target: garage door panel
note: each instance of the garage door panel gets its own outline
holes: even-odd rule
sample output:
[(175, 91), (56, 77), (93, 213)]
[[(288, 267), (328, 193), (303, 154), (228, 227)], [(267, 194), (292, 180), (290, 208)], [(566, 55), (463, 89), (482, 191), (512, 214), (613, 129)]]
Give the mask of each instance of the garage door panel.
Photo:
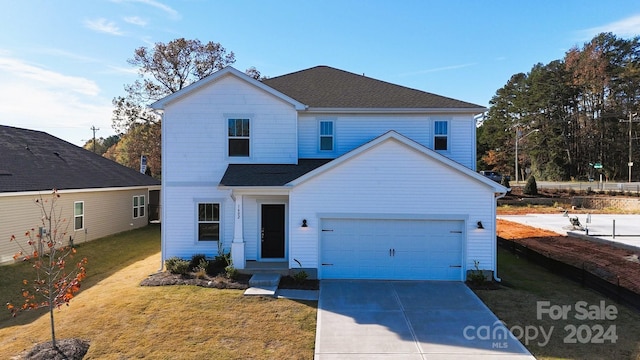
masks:
[(343, 219), (324, 219), (322, 223), (323, 229), (321, 240), (321, 277), (326, 279), (333, 278), (392, 279), (437, 280), (462, 280), (463, 221), (391, 220)]

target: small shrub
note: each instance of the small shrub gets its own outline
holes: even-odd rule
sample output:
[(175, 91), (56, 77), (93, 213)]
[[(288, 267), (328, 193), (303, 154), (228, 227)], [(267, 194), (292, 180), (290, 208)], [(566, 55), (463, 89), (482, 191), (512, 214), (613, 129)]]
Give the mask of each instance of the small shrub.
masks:
[(535, 177), (533, 175), (528, 178), (525, 186), (523, 190), (523, 193), (527, 195), (537, 195), (538, 193), (537, 185)]
[(227, 277), (231, 279), (236, 279), (238, 275), (238, 271), (233, 265), (229, 265), (225, 267), (225, 272)]
[(468, 281), (475, 285), (480, 285), (486, 282), (487, 280), (486, 275), (485, 277), (484, 273), (479, 267), (480, 262), (476, 260), (474, 260), (474, 270), (471, 270), (470, 274), (468, 276)]
[(206, 258), (205, 254), (196, 254), (192, 255), (190, 263), (189, 262), (189, 267), (191, 271), (196, 271), (202, 260), (205, 260), (206, 262)]
[(308, 276), (308, 275), (305, 270), (298, 270), (293, 276), (294, 281), (298, 284), (302, 284), (307, 280)]
[(189, 266), (190, 262), (182, 259), (178, 257), (173, 257), (166, 260), (165, 263), (166, 268), (170, 273), (183, 275), (188, 274), (189, 270)]
[(230, 253), (228, 254), (220, 254), (214, 257), (214, 258), (211, 265), (215, 268), (222, 269), (231, 264)]
[(200, 279), (205, 278), (207, 274), (207, 270), (209, 266), (209, 262), (208, 261), (204, 259), (200, 259), (200, 261), (198, 265), (194, 270), (196, 278)]

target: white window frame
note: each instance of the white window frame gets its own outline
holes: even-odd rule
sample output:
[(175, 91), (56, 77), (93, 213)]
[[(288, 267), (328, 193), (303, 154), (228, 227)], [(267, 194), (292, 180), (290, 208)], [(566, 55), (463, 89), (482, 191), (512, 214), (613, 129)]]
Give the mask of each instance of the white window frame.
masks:
[[(196, 243), (207, 243), (217, 241), (221, 241), (222, 237), (222, 223), (221, 219), (223, 214), (222, 211), (222, 204), (220, 201), (210, 200), (197, 200), (195, 203), (195, 237)], [(200, 220), (200, 205), (218, 205), (218, 220)], [(218, 224), (218, 239), (200, 239), (200, 224)]]
[[(450, 135), (449, 137), (450, 129), (450, 121), (442, 119), (437, 119), (439, 120), (434, 120), (433, 125), (433, 150), (447, 152), (450, 150)], [(446, 142), (446, 147), (443, 149), (437, 149), (437, 138), (444, 138)], [(445, 127), (446, 133), (438, 133), (438, 123), (444, 123), (446, 128)]]
[(145, 212), (146, 202), (145, 195), (137, 195), (133, 196), (133, 218), (136, 219), (145, 217)]
[[(319, 119), (318, 124), (318, 148), (320, 152), (331, 152), (335, 151), (335, 131), (336, 133), (335, 125), (335, 120), (331, 119)], [(331, 149), (322, 149), (322, 138), (331, 138)], [(323, 134), (323, 123), (331, 123), (331, 134)]]
[[(244, 158), (250, 158), (251, 156), (252, 145), (251, 142), (251, 128), (252, 118), (248, 116), (226, 116), (227, 122), (227, 156), (230, 158), (237, 158), (241, 159)], [(248, 151), (247, 155), (231, 155), (230, 148), (231, 140), (246, 140), (248, 144)], [(229, 123), (232, 121), (238, 121), (238, 120), (242, 121), (246, 120), (248, 125), (247, 130), (247, 135), (242, 135), (238, 136), (237, 134), (231, 135), (229, 132)]]
[[(74, 214), (74, 231), (84, 230), (85, 226), (85, 212), (84, 201), (76, 201), (73, 208)], [(81, 214), (76, 214), (76, 207), (79, 203), (80, 204), (82, 209), (80, 210), (82, 210)], [(81, 219), (81, 227), (78, 228), (76, 223), (77, 219)]]

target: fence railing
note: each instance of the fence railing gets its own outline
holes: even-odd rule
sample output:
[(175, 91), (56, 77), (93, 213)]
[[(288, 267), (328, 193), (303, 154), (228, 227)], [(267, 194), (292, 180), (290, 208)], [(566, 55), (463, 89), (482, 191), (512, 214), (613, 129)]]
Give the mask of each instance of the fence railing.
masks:
[[(599, 267), (595, 263), (583, 262), (581, 267), (577, 267), (552, 258), (516, 242), (503, 239), (498, 237), (497, 241), (499, 246), (523, 258), (547, 269), (553, 273), (567, 278), (577, 282), (583, 286), (597, 291), (610, 298), (618, 303), (627, 305), (640, 311), (640, 295), (624, 286), (620, 281), (620, 277), (610, 273)], [(602, 274), (598, 276), (595, 272)], [(604, 276), (610, 279), (604, 279), (603, 276)]]

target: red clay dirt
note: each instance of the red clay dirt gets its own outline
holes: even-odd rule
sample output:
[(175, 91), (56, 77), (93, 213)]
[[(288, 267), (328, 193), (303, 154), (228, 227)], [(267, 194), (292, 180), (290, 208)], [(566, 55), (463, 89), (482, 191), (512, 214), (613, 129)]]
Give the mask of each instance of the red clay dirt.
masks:
[(532, 227), (509, 221), (497, 219), (497, 235), (504, 239), (517, 242), (552, 258), (580, 268), (583, 267), (593, 273), (615, 284), (619, 281), (621, 286), (640, 294), (640, 262), (638, 258), (640, 252), (634, 252), (607, 245), (562, 235), (546, 230)]

